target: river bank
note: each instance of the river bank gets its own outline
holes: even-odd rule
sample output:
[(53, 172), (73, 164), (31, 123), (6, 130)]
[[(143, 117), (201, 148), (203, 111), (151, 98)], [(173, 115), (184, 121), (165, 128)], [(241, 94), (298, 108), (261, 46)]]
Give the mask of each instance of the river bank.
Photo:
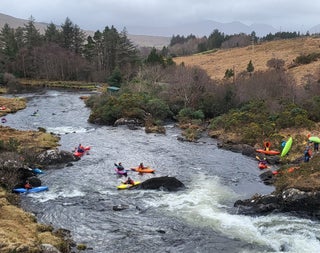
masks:
[[(70, 245), (73, 244), (67, 231), (60, 229), (55, 229), (51, 226), (38, 223), (35, 215), (25, 211), (20, 208), (20, 199), (18, 195), (11, 193), (11, 189), (17, 182), (15, 175), (12, 175), (13, 167), (25, 167), (34, 157), (38, 153), (58, 146), (59, 138), (40, 129), (42, 131), (20, 131), (1, 125), (0, 130), (1, 137), (0, 142), (1, 153), (0, 158), (1, 163), (0, 168), (0, 239), (0, 251), (5, 253), (8, 252), (34, 252), (34, 253), (57, 249), (61, 252), (70, 252)], [(5, 109), (0, 111), (0, 116), (4, 117), (9, 113), (14, 113), (26, 107), (26, 100), (19, 98), (10, 98), (0, 97), (0, 103)]]

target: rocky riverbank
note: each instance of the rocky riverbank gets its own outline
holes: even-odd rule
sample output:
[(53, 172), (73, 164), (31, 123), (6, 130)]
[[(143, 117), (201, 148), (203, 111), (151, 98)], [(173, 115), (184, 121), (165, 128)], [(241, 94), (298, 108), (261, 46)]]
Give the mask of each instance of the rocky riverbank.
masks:
[[(261, 146), (252, 146), (238, 142), (237, 133), (231, 134), (227, 134), (222, 130), (218, 132), (210, 133), (211, 136), (218, 139), (218, 147), (243, 154), (254, 158), (258, 156), (266, 159), (269, 165), (268, 169), (261, 170), (260, 178), (263, 183), (275, 186), (275, 191), (270, 194), (264, 195), (256, 194), (249, 199), (236, 201), (234, 205), (238, 213), (253, 215), (265, 214), (273, 212), (290, 212), (300, 216), (307, 216), (319, 219), (320, 215), (320, 153), (313, 149), (312, 143), (308, 143), (307, 135), (311, 132), (306, 129), (287, 129), (287, 131), (282, 133), (283, 136), (291, 136), (296, 143), (288, 155), (284, 157), (276, 156), (267, 156), (256, 152), (256, 148), (261, 148)], [(306, 145), (309, 145), (313, 152), (312, 156), (309, 162), (303, 162), (303, 152)], [(318, 136), (320, 135), (318, 128), (312, 131), (313, 135)]]
[[(71, 239), (68, 231), (61, 229), (55, 229), (51, 226), (38, 223), (34, 215), (21, 209), (19, 205), (20, 200), (19, 195), (11, 193), (11, 189), (24, 183), (27, 178), (34, 178), (34, 182), (41, 183), (28, 169), (31, 163), (45, 164), (43, 161), (54, 163), (71, 161), (76, 158), (71, 154), (67, 155), (57, 149), (59, 137), (45, 132), (43, 128), (38, 131), (19, 131), (2, 125), (0, 128), (0, 195), (0, 251), (5, 253), (14, 252), (61, 252), (66, 253), (71, 251), (71, 247), (75, 246)], [(0, 104), (3, 108), (0, 112), (0, 117), (5, 117), (6, 114), (15, 112), (26, 107), (26, 100), (19, 98), (10, 98), (0, 97)], [(46, 152), (54, 147), (55, 152)]]

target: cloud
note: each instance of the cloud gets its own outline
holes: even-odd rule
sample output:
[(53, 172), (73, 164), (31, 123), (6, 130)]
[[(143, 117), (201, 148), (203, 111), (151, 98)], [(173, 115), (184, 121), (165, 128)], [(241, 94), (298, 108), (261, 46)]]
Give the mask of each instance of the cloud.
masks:
[(299, 29), (303, 26), (307, 28), (316, 25), (320, 22), (318, 18), (320, 11), (320, 1), (308, 0), (258, 0), (254, 1), (250, 0), (227, 0), (223, 1), (213, 0), (107, 0), (44, 0), (40, 1), (36, 0), (2, 0), (0, 10), (1, 13), (20, 18), (27, 19), (32, 15), (38, 22), (53, 22), (58, 25), (63, 24), (67, 16), (72, 22), (84, 29), (97, 30), (102, 29), (106, 26), (114, 25), (119, 28), (137, 26), (172, 26), (177, 24), (190, 23), (205, 20), (210, 20), (225, 23), (236, 21), (249, 25), (256, 23), (262, 23), (271, 25), (277, 28), (281, 27), (285, 30), (295, 29)]

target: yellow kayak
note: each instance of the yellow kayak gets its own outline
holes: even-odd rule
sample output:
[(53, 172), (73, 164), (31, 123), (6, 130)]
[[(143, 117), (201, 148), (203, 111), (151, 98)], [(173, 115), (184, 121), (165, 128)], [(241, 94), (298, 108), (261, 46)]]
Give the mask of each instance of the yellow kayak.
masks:
[(136, 182), (133, 183), (135, 184), (127, 184), (121, 183), (121, 184), (117, 186), (117, 189), (121, 190), (128, 189), (132, 187), (140, 184), (141, 182), (140, 181), (136, 181)]

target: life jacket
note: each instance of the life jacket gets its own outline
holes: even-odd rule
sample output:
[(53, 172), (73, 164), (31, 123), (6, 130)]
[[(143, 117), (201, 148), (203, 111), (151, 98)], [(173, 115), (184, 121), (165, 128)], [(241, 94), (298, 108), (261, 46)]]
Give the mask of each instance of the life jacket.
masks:
[(26, 183), (24, 187), (27, 189), (31, 189), (33, 187), (28, 183)]

